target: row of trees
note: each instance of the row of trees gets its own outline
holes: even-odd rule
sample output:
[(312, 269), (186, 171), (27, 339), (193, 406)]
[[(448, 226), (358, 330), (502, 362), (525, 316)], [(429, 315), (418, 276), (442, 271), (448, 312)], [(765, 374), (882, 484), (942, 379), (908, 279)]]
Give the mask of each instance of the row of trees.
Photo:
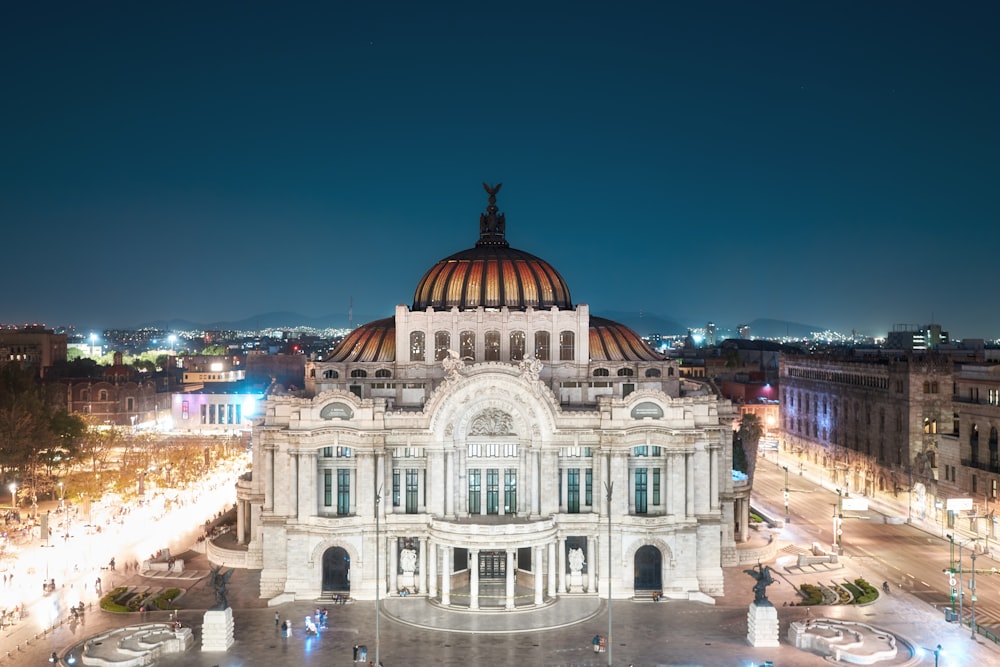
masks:
[(55, 473), (77, 459), (87, 427), (81, 416), (67, 413), (61, 386), (41, 383), (34, 374), (14, 364), (8, 364), (0, 368), (0, 472), (5, 484), (16, 481), (20, 487), (35, 496), (53, 491)]
[(60, 498), (75, 499), (81, 496), (100, 497), (106, 490), (125, 496), (135, 495), (140, 484), (181, 486), (198, 478), (216, 459), (240, 453), (246, 449), (238, 439), (221, 440), (199, 436), (165, 436), (149, 433), (134, 433), (131, 429), (98, 424), (92, 416), (66, 412), (64, 389), (60, 383), (43, 383), (32, 373), (10, 363), (0, 369), (0, 477), (5, 491), (10, 483), (16, 483), (20, 499)]

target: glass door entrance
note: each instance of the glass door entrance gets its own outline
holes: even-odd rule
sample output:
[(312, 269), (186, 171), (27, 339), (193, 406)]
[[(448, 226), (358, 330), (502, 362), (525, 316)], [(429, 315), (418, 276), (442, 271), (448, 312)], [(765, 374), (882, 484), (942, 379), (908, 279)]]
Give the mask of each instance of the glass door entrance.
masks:
[(504, 579), (506, 576), (506, 553), (503, 551), (481, 551), (479, 554), (479, 575), (480, 579)]

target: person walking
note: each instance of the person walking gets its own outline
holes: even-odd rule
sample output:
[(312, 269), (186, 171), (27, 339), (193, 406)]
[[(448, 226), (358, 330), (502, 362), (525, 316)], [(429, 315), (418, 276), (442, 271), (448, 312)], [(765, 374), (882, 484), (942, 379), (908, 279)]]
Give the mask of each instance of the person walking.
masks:
[(275, 611), (274, 618), (275, 626), (278, 627), (280, 623), (280, 617), (279, 612)]
[(359, 649), (359, 645), (355, 644), (353, 647), (353, 662), (357, 662), (358, 660)]

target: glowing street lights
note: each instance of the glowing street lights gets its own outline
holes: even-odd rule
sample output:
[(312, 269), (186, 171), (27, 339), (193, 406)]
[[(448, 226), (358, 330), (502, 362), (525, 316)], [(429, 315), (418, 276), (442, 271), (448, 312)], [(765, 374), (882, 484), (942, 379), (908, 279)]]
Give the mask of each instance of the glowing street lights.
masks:
[(11, 497), (12, 509), (16, 509), (16, 493), (17, 487), (16, 483), (12, 483), (8, 486), (11, 493)]

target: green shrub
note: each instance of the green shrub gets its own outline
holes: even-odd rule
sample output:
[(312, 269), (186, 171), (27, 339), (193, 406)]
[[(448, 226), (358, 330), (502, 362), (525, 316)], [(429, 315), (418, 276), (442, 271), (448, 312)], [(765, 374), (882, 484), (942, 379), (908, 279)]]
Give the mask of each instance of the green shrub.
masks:
[(170, 610), (178, 608), (172, 605), (173, 600), (177, 598), (181, 592), (180, 589), (172, 588), (164, 591), (157, 595), (153, 603), (158, 610)]
[(858, 587), (861, 591), (861, 595), (855, 595), (855, 602), (858, 604), (864, 604), (873, 601), (878, 598), (879, 594), (878, 590), (864, 579), (862, 577), (854, 580), (854, 585)]
[(117, 587), (102, 597), (99, 604), (102, 609), (110, 612), (119, 613), (125, 613), (129, 611), (128, 607), (118, 600), (124, 598), (128, 592), (128, 587)]
[(811, 584), (805, 583), (800, 586), (800, 590), (805, 599), (799, 605), (818, 605), (823, 603), (823, 592), (821, 588)]

